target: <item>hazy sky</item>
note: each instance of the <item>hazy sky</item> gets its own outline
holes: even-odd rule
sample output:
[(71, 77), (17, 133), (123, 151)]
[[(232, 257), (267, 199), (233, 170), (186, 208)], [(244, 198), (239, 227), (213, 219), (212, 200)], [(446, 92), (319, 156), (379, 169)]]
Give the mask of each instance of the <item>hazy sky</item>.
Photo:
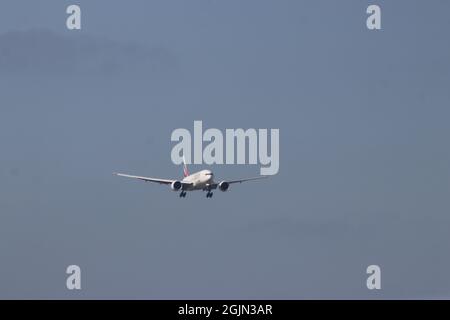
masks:
[[(442, 298), (450, 296), (450, 156), (449, 142), (450, 92), (450, 1), (262, 1), (258, 0), (124, 1), (2, 1), (0, 12), (0, 298), (174, 298), (185, 299), (210, 298)], [(183, 170), (170, 162), (171, 132), (178, 127), (193, 130), (193, 120), (202, 120), (205, 128), (280, 128), (280, 172), (266, 181), (235, 185), (226, 193), (216, 192), (211, 200), (202, 192), (189, 193), (184, 200), (164, 186), (114, 177), (112, 171), (179, 179)], [(259, 175), (259, 165), (211, 166), (218, 179)], [(67, 31), (65, 7), (76, 2), (82, 8), (82, 31)], [(369, 291), (366, 286), (366, 268), (373, 263), (382, 267), (382, 290)], [(66, 266), (78, 264), (82, 271), (82, 291), (66, 290)], [(378, 4), (382, 10), (382, 31), (369, 31), (366, 27), (367, 5)], [(191, 172), (204, 167), (191, 165)]]

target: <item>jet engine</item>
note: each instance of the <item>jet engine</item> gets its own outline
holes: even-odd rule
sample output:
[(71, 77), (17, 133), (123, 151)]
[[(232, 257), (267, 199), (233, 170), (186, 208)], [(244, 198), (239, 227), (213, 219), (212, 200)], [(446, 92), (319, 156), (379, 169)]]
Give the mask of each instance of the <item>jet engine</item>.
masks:
[(221, 191), (223, 192), (227, 191), (229, 187), (229, 183), (225, 181), (221, 181), (223, 182), (220, 182), (218, 186)]
[(171, 189), (174, 191), (179, 191), (182, 187), (182, 183), (179, 181), (173, 181), (171, 184)]

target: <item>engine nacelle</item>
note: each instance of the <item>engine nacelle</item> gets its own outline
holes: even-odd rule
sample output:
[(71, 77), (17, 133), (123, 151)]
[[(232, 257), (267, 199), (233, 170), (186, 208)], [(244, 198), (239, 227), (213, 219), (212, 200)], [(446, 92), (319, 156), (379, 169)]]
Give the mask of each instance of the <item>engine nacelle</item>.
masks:
[(220, 182), (218, 186), (221, 191), (223, 192), (227, 191), (229, 187), (229, 183), (225, 181), (221, 181), (223, 182)]
[(182, 187), (182, 183), (179, 181), (173, 181), (171, 184), (171, 189), (174, 191), (179, 191)]

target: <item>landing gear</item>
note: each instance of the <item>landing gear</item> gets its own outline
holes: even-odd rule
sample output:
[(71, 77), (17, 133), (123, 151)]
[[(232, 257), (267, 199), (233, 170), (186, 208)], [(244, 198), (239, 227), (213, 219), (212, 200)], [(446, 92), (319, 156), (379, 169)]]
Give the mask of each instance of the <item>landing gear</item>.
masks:
[(182, 198), (186, 197), (186, 192), (184, 191), (182, 191), (179, 196), (181, 198), (182, 196)]
[(212, 192), (208, 191), (208, 193), (206, 195), (207, 198), (212, 198), (213, 194)]

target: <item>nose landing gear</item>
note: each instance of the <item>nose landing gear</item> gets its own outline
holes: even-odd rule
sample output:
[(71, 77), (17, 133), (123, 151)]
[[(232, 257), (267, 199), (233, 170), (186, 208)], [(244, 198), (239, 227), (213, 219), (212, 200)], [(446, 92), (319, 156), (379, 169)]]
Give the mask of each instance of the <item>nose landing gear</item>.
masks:
[(213, 194), (211, 191), (208, 191), (208, 193), (206, 195), (207, 198), (212, 198)]

